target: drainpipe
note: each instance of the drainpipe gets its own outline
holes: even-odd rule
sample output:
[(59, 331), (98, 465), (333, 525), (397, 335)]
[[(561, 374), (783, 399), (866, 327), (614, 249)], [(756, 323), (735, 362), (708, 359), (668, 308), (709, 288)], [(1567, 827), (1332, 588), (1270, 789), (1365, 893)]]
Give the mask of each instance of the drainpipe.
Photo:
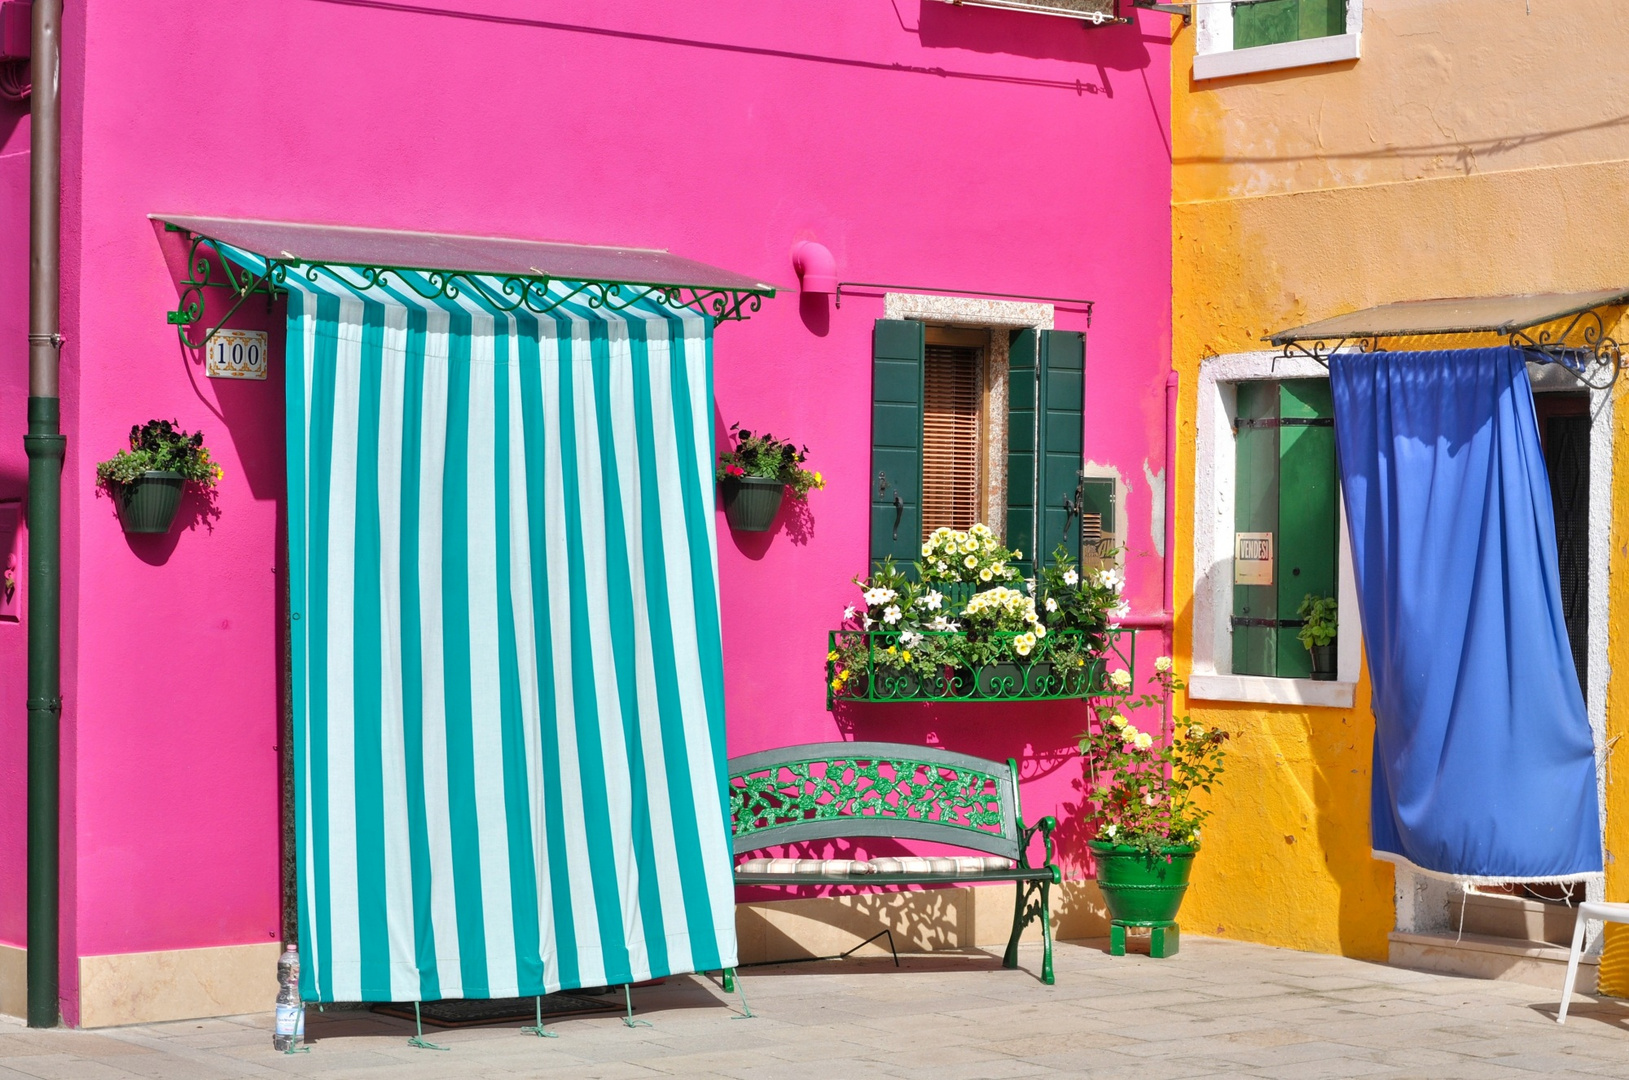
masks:
[(27, 634), (28, 785), (27, 802), (27, 1022), (30, 1027), (55, 1027), (59, 1021), (59, 910), (61, 479), (66, 440), (60, 431), (60, 117), (59, 32), (62, 0), (34, 0), (32, 16), (31, 197), (28, 433), (24, 439), (29, 465), (28, 500), (29, 544)]

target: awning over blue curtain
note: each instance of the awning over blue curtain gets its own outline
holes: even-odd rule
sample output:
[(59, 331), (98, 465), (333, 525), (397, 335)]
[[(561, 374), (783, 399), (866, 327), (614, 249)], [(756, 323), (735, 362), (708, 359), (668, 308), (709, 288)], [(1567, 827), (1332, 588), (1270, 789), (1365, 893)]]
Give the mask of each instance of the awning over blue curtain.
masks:
[(1337, 353), (1330, 362), (1338, 444), (1376, 722), (1371, 818), (1375, 854), (1445, 875), (1506, 880), (1570, 880), (1603, 870), (1594, 743), (1563, 620), (1552, 505), (1524, 357), (1519, 350), (1507, 347), (1464, 351)]
[[(341, 269), (288, 274), (288, 451), (301, 987), (306, 1000), (421, 1000), (529, 995), (735, 965), (736, 943), (724, 777), (723, 687), (712, 488), (711, 321), (693, 311), (644, 299), (617, 313), (569, 300), (546, 315), (500, 311), (472, 287), (429, 301), (438, 289), (365, 282)], [(254, 254), (226, 248), (225, 255), (257, 272), (264, 266)]]

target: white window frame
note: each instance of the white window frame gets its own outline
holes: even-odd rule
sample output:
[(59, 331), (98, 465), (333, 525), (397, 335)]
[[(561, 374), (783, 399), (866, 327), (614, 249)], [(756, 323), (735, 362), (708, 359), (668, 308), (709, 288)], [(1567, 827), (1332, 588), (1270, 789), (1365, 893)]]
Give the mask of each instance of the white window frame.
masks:
[(1239, 49), (1233, 47), (1233, 6), (1226, 0), (1195, 3), (1196, 52), (1193, 67), (1194, 80), (1203, 80), (1359, 59), (1363, 0), (1347, 0), (1346, 34)]
[(1231, 670), (1236, 447), (1233, 423), (1236, 413), (1235, 387), (1240, 382), (1329, 377), (1326, 368), (1308, 357), (1285, 358), (1274, 352), (1255, 352), (1208, 358), (1202, 362), (1197, 392), (1197, 432), (1195, 462), (1194, 551), (1192, 668), (1186, 695), (1195, 700), (1255, 702), (1338, 708), (1352, 708), (1361, 664), (1361, 634), (1356, 590), (1343, 501), (1339, 523), (1337, 678), (1332, 681), (1233, 674)]

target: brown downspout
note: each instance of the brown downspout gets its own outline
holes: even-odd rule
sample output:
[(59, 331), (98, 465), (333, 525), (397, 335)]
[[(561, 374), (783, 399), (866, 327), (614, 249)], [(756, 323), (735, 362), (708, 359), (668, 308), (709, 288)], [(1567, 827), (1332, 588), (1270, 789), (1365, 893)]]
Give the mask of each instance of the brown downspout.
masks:
[(60, 726), (61, 478), (66, 439), (60, 429), (60, 71), (59, 35), (62, 0), (33, 0), (32, 49), (31, 148), (28, 431), (24, 438), (29, 464), (28, 505), (27, 705), (28, 721), (27, 858), (27, 1022), (30, 1027), (55, 1027), (59, 1021)]

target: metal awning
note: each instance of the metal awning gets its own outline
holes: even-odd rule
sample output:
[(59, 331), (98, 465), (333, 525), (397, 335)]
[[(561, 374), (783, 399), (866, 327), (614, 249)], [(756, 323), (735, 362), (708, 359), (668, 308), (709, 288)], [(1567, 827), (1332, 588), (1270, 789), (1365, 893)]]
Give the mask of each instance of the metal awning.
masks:
[[(658, 249), (585, 245), (520, 239), (186, 215), (154, 214), (167, 230), (188, 235), (191, 244), (180, 304), (168, 317), (190, 347), (202, 346), (214, 330), (197, 339), (188, 331), (203, 319), (205, 289), (226, 289), (237, 297), (225, 319), (251, 295), (275, 296), (289, 271), (344, 268), (369, 286), (406, 285), (428, 300), (437, 295), (456, 297), (476, 274), (501, 280), (501, 295), (481, 294), (501, 311), (524, 309), (542, 315), (562, 302), (550, 283), (571, 283), (570, 295), (595, 308), (621, 309), (647, 298), (693, 307), (721, 321), (743, 319), (760, 309), (762, 298), (776, 294), (774, 285)], [(265, 265), (263, 274), (234, 268), (230, 259), (209, 259), (206, 247), (220, 255), (223, 246), (258, 255)]]
[(1629, 287), (1593, 291), (1418, 300), (1379, 305), (1273, 333), (1264, 340), (1281, 347), (1285, 356), (1301, 354), (1324, 362), (1330, 354), (1348, 344), (1370, 351), (1383, 339), (1468, 334), (1492, 334), (1507, 338), (1510, 344), (1534, 354), (1534, 358), (1560, 363), (1590, 385), (1611, 385), (1622, 361), (1619, 343), (1607, 336), (1600, 310), (1629, 304)]

